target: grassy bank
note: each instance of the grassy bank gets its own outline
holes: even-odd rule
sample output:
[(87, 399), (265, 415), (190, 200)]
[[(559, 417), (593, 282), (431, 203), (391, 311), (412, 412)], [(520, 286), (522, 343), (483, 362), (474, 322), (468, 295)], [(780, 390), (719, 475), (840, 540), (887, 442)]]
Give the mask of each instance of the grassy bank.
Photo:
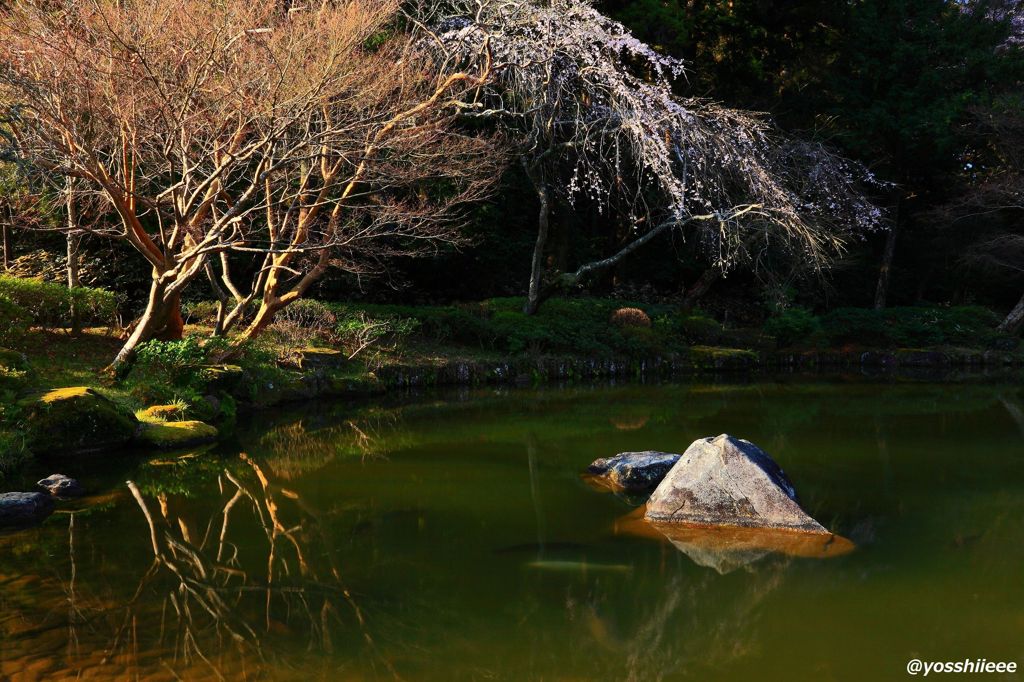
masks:
[[(140, 348), (138, 361), (128, 377), (114, 384), (99, 381), (100, 372), (122, 344), (112, 325), (88, 327), (75, 336), (64, 329), (61, 315), (40, 318), (24, 300), (26, 286), (7, 294), (0, 281), (0, 298), (22, 311), (19, 327), (4, 336), (0, 367), (0, 470), (10, 470), (31, 456), (31, 440), (26, 434), (27, 401), (44, 390), (89, 385), (123, 411), (148, 422), (200, 420), (229, 429), (239, 408), (263, 407), (286, 401), (369, 393), (393, 387), (430, 384), (533, 383), (613, 376), (627, 378), (794, 368), (811, 369), (877, 366), (1020, 365), (1023, 358), (1017, 340), (995, 333), (995, 315), (982, 308), (898, 308), (882, 311), (839, 309), (822, 316), (792, 309), (769, 318), (761, 328), (730, 329), (701, 312), (682, 312), (672, 306), (603, 299), (559, 299), (548, 301), (535, 317), (522, 314), (522, 299), (506, 298), (459, 305), (418, 307), (302, 301), (286, 310), (262, 338), (248, 345), (228, 366), (219, 362), (227, 341), (210, 338), (216, 307), (207, 301), (185, 305), (186, 335), (182, 341), (147, 343)], [(104, 306), (93, 304), (88, 321), (103, 321)]]

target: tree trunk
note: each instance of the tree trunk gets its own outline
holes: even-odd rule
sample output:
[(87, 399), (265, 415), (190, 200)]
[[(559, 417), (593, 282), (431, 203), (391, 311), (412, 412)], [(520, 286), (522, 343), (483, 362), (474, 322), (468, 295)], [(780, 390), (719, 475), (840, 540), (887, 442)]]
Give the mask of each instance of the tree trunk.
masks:
[(180, 340), (183, 338), (184, 322), (181, 310), (181, 298), (180, 293), (176, 293), (166, 298), (164, 302), (163, 312), (160, 318), (161, 325), (157, 327), (153, 338), (163, 341), (169, 341)]
[(534, 182), (540, 204), (538, 219), (538, 232), (532, 258), (528, 295), (524, 310), (524, 314), (531, 315), (536, 313), (542, 301), (542, 284), (544, 269), (544, 255), (549, 233), (550, 219), (550, 198), (546, 181), (542, 174), (539, 179)]
[(898, 227), (898, 223), (894, 223), (887, 236), (877, 283), (874, 304), (874, 309), (882, 309), (886, 307), (890, 281), (891, 269), (895, 251)]
[[(67, 205), (67, 220), (66, 249), (67, 262), (66, 266), (68, 287), (72, 290), (80, 286), (80, 267), (79, 250), (81, 242), (81, 235), (78, 229), (78, 219), (73, 189), (69, 180), (68, 186)], [(71, 333), (76, 336), (81, 333), (81, 310), (72, 294), (70, 303)]]
[(131, 334), (108, 367), (104, 371), (116, 378), (123, 378), (130, 370), (135, 360), (138, 345), (151, 339), (168, 340), (176, 340), (182, 338), (183, 324), (180, 307), (180, 293), (174, 293), (168, 296), (166, 292), (167, 286), (157, 278), (153, 280), (146, 308), (134, 327)]
[(714, 267), (708, 267), (686, 292), (680, 307), (683, 311), (687, 312), (691, 311), (696, 304), (711, 288), (720, 278), (720, 271)]
[(5, 222), (2, 228), (3, 267), (3, 269), (6, 273), (10, 267), (10, 243), (9, 234), (10, 226)]
[[(67, 252), (67, 281), (69, 289), (74, 289), (80, 287), (80, 267), (79, 250), (81, 242), (81, 235), (69, 231), (66, 236)], [(81, 311), (73, 295), (70, 302), (71, 332), (75, 336), (81, 333)]]
[(239, 335), (238, 340), (233, 344), (236, 349), (243, 343), (252, 339), (259, 335), (264, 329), (272, 323), (277, 312), (284, 308), (286, 304), (278, 298), (265, 298), (261, 303), (259, 308), (253, 320), (245, 330)]
[(1017, 334), (1024, 325), (1024, 294), (1022, 297), (999, 326), (998, 331), (1011, 334)]

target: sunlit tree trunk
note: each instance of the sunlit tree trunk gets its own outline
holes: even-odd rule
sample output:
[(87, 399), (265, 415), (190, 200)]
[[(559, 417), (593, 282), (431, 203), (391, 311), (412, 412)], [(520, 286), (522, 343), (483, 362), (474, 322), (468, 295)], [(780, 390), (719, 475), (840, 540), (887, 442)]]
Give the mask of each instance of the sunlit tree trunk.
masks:
[[(66, 266), (68, 287), (72, 290), (80, 286), (80, 262), (79, 253), (81, 242), (81, 235), (79, 231), (78, 218), (73, 183), (69, 179), (67, 189), (67, 216), (66, 253), (67, 261)], [(81, 334), (81, 312), (73, 294), (70, 300), (70, 312), (71, 334), (76, 335)]]
[(137, 348), (141, 343), (153, 339), (168, 341), (181, 339), (184, 327), (180, 305), (180, 294), (177, 290), (171, 291), (161, 277), (155, 277), (152, 282), (146, 307), (141, 317), (136, 321), (128, 338), (105, 371), (118, 379), (128, 374), (135, 360)]
[(3, 268), (5, 272), (9, 270), (9, 226), (5, 223), (2, 228), (2, 237), (3, 259)]

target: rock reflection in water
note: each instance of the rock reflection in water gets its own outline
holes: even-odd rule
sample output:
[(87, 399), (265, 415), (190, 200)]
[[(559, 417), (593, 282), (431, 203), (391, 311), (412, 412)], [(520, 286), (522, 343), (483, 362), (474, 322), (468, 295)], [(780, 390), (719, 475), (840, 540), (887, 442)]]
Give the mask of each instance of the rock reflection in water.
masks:
[(618, 521), (614, 529), (615, 533), (640, 536), (670, 543), (698, 565), (714, 569), (722, 575), (754, 563), (771, 554), (807, 558), (830, 558), (847, 554), (855, 549), (854, 543), (839, 535), (809, 533), (785, 530), (735, 527), (720, 527), (680, 523), (648, 522), (643, 519), (645, 509), (641, 507)]

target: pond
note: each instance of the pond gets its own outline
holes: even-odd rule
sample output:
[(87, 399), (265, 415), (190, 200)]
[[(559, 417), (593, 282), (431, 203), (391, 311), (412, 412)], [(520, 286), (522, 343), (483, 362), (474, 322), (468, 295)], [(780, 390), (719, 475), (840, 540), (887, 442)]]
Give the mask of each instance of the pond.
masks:
[[(904, 678), (907, 660), (1024, 660), (1024, 394), (1019, 384), (938, 384), (825, 380), (784, 380), (739, 384), (645, 385), (440, 392), (363, 404), (310, 404), (279, 413), (261, 412), (240, 425), (235, 439), (206, 451), (52, 464), (30, 474), (75, 474), (97, 494), (63, 508), (37, 528), (0, 535), (0, 678), (162, 679), (651, 680), (867, 680)], [(785, 467), (809, 513), (857, 545), (853, 552), (825, 559), (769, 553), (722, 564), (689, 554), (628, 522), (631, 502), (591, 488), (579, 475), (591, 460), (626, 450), (654, 449), (679, 452), (697, 438), (726, 432), (754, 441)]]

